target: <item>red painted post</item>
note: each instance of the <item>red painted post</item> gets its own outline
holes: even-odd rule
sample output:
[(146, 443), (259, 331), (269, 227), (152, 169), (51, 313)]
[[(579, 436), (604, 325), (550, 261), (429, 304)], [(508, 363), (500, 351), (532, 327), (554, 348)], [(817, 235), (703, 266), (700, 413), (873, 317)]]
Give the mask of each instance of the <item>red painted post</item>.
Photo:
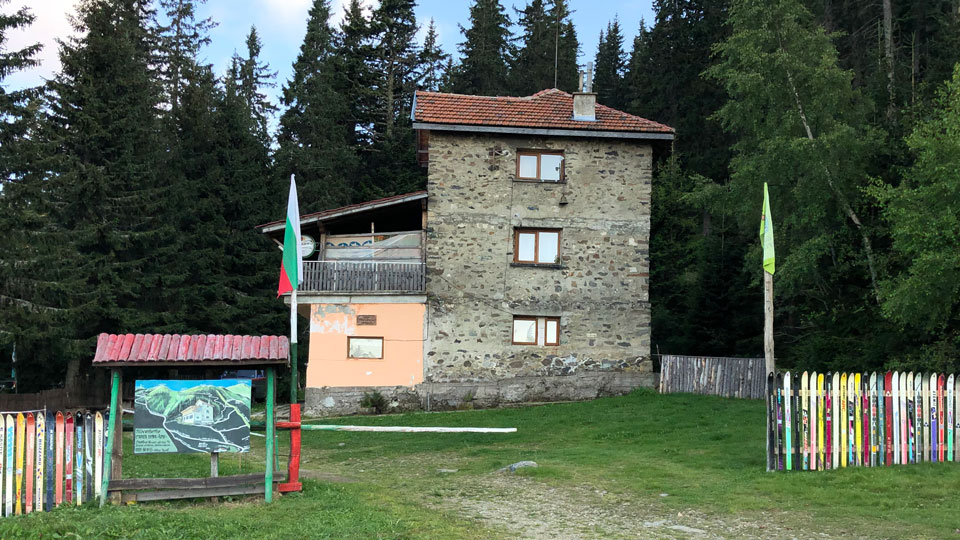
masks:
[(302, 491), (302, 484), (299, 480), (299, 471), (301, 455), (301, 423), (300, 404), (295, 403), (290, 405), (290, 422), (277, 422), (275, 426), (279, 429), (289, 429), (291, 434), (290, 451), (290, 455), (288, 463), (288, 475), (287, 482), (278, 485), (278, 491), (282, 493), (287, 492)]

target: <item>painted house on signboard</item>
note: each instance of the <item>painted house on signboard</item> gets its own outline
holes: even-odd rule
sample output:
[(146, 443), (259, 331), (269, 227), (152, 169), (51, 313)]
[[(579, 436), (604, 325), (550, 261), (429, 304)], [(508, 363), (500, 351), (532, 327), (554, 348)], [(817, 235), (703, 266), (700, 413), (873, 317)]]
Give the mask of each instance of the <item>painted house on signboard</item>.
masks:
[(209, 425), (213, 423), (213, 407), (208, 403), (202, 400), (198, 400), (197, 402), (183, 410), (180, 415), (180, 422), (184, 424), (195, 425)]
[[(305, 278), (298, 295), (301, 315), (311, 321), (306, 382), (307, 409), (315, 412), (356, 410), (363, 392), (375, 387), (404, 407), (458, 406), (465, 398), (483, 404), (530, 400), (585, 399), (654, 384), (650, 358), (649, 241), (651, 183), (654, 151), (668, 151), (675, 132), (670, 127), (597, 104), (595, 93), (570, 94), (552, 88), (527, 97), (484, 97), (417, 91), (413, 114), (419, 162), (428, 170), (427, 190), (301, 216), (301, 229), (318, 248), (305, 260)], [(280, 243), (284, 224), (279, 221), (259, 228)]]

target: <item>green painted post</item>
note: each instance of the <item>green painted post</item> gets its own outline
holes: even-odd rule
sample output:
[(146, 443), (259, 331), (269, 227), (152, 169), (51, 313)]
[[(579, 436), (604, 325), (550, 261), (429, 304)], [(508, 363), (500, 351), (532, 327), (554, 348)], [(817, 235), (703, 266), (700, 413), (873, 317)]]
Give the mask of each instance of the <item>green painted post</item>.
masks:
[(267, 368), (266, 414), (266, 433), (265, 446), (266, 450), (265, 463), (265, 501), (268, 503), (272, 502), (272, 490), (274, 466), (274, 445), (275, 433), (274, 410), (275, 404), (274, 389), (275, 383), (274, 368), (271, 366)]
[(106, 446), (104, 450), (104, 459), (100, 500), (100, 507), (104, 506), (108, 493), (108, 489), (112, 464), (112, 457), (115, 433), (115, 425), (121, 424), (122, 420), (122, 411), (120, 413), (119, 400), (120, 373), (119, 369), (112, 369), (112, 380), (110, 404), (110, 420), (107, 427)]

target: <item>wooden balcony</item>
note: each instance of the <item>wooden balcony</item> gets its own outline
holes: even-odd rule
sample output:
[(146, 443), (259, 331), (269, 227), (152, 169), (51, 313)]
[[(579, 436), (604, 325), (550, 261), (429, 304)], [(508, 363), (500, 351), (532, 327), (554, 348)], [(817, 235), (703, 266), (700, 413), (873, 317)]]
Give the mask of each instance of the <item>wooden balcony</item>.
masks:
[(422, 261), (400, 262), (325, 260), (327, 261), (304, 261), (304, 278), (300, 289), (305, 292), (314, 292), (318, 291), (352, 293), (422, 293), (425, 289), (425, 265)]

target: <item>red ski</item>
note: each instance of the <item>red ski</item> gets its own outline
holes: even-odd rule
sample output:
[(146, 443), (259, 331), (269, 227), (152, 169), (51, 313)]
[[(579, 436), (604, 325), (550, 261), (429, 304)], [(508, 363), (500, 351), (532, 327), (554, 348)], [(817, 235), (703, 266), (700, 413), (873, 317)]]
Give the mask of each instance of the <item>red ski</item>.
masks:
[(58, 506), (63, 502), (63, 464), (64, 444), (65, 420), (63, 415), (59, 410), (56, 414), (55, 431), (55, 505)]
[(888, 371), (884, 376), (884, 408), (886, 412), (885, 417), (885, 451), (884, 463), (888, 466), (893, 464), (892, 417), (893, 406), (892, 397), (892, 373)]
[(74, 432), (74, 419), (71, 413), (67, 413), (65, 419), (65, 437), (64, 458), (65, 480), (65, 502), (71, 503), (73, 499), (72, 495), (73, 473), (73, 460), (72, 456), (73, 452)]

